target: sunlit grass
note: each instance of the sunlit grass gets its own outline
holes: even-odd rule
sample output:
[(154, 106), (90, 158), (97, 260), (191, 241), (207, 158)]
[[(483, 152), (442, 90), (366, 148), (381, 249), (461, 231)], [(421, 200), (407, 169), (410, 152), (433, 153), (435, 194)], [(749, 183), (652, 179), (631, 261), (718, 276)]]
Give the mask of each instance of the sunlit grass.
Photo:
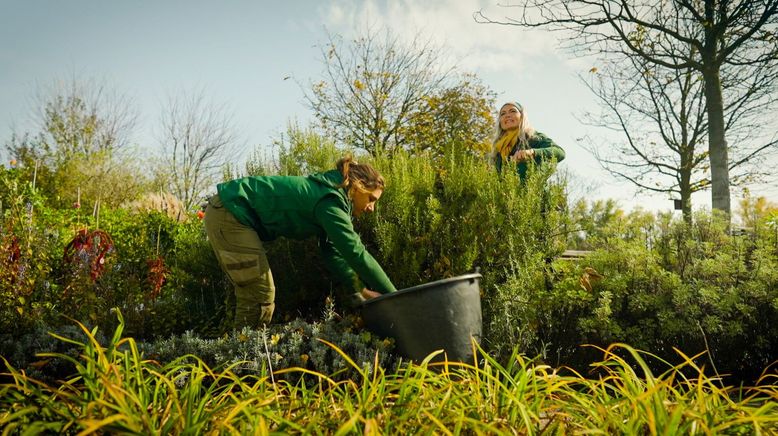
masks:
[[(654, 357), (620, 343), (603, 350), (604, 359), (592, 365), (592, 373), (584, 375), (552, 368), (515, 353), (504, 366), (478, 349), (479, 362), (470, 364), (449, 362), (406, 365), (389, 375), (376, 362), (371, 371), (360, 366), (334, 344), (328, 343), (359, 375), (347, 380), (297, 367), (268, 374), (236, 375), (238, 364), (215, 370), (194, 356), (185, 356), (164, 365), (143, 358), (133, 338), (122, 338), (121, 323), (107, 347), (96, 342), (94, 332), (79, 324), (88, 340), (82, 343), (60, 337), (82, 349), (78, 359), (59, 354), (41, 356), (69, 359), (76, 368), (76, 375), (55, 386), (46, 385), (11, 367), (6, 375), (10, 381), (0, 387), (0, 426), (4, 434), (54, 432), (81, 434), (259, 434), (282, 433), (338, 434), (419, 434), (539, 434), (775, 434), (778, 430), (778, 385), (775, 374), (765, 375), (754, 388), (727, 387), (719, 377), (707, 377), (693, 358), (677, 352), (682, 362), (654, 375), (645, 360)], [(284, 377), (304, 371), (308, 377)]]

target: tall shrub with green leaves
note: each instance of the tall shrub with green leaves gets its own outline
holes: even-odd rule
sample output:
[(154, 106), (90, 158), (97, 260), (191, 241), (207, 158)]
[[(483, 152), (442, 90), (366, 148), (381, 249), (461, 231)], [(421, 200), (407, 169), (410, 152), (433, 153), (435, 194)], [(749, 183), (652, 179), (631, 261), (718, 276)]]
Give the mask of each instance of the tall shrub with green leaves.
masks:
[(414, 156), (398, 153), (390, 158), (379, 158), (374, 162), (387, 179), (388, 186), (373, 217), (366, 221), (366, 228), (374, 239), (386, 267), (393, 272), (392, 277), (403, 286), (410, 286), (467, 272), (479, 266), (488, 284), (502, 282), (514, 263), (533, 263), (529, 258), (545, 259), (563, 251), (562, 237), (567, 226), (562, 206), (564, 197), (561, 184), (547, 181), (553, 171), (550, 167), (534, 171), (524, 183), (509, 168), (500, 176), (484, 160), (463, 152), (453, 143), (443, 159), (436, 162), (425, 155)]
[[(705, 213), (698, 213), (691, 225), (662, 213), (654, 217), (640, 210), (612, 219), (586, 242), (595, 251), (584, 259), (574, 262), (560, 260), (553, 264), (558, 277), (551, 292), (539, 294), (508, 282), (508, 294), (520, 296), (515, 325), (525, 326), (515, 335), (525, 352), (542, 354), (552, 363), (572, 365), (582, 370), (593, 357), (591, 349), (581, 348), (582, 344), (608, 345), (615, 342), (627, 343), (666, 358), (673, 355), (675, 347), (690, 355), (708, 351), (699, 364), (705, 364), (711, 373), (732, 374), (739, 379), (753, 381), (774, 360), (778, 346), (778, 277), (776, 252), (769, 248), (769, 239), (753, 233), (734, 237), (727, 232), (727, 220)], [(590, 271), (598, 272), (596, 281)]]
[(429, 156), (395, 153), (391, 159), (379, 158), (374, 162), (386, 178), (388, 185), (373, 217), (369, 217), (362, 229), (378, 258), (398, 287), (407, 287), (466, 273), (479, 267), (483, 277), (481, 284), (485, 332), (484, 341), (490, 349), (511, 349), (516, 340), (516, 312), (522, 303), (516, 290), (521, 289), (543, 292), (551, 287), (554, 273), (549, 261), (564, 250), (564, 236), (568, 228), (563, 183), (552, 179), (553, 166), (535, 168), (523, 182), (509, 166), (500, 176), (483, 160), (465, 152), (455, 144), (450, 144), (442, 159), (432, 160)]

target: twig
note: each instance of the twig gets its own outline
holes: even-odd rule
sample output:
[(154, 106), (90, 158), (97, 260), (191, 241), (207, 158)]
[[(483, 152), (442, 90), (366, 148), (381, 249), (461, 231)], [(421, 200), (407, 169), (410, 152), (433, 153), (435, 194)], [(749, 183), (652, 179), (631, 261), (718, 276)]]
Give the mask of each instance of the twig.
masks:
[(159, 256), (160, 241), (161, 229), (161, 222), (158, 227), (157, 237), (156, 246), (156, 256)]
[(706, 349), (708, 352), (709, 360), (716, 375), (720, 380), (721, 378), (713, 360), (711, 351), (707, 340), (706, 335), (698, 319), (697, 324), (702, 334), (702, 335)]
[(267, 326), (265, 325), (263, 326), (262, 335), (263, 341), (266, 353), (266, 356), (270, 373), (271, 381), (276, 390), (276, 386), (273, 373), (272, 365), (270, 357), (269, 349), (267, 343)]

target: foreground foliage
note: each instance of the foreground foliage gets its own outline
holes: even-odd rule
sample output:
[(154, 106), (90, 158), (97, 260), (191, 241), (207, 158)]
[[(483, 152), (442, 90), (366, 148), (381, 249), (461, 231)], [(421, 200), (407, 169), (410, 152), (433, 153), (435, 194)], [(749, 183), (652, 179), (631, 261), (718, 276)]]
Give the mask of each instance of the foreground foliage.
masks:
[[(401, 360), (393, 352), (394, 340), (380, 338), (361, 328), (361, 319), (355, 316), (337, 314), (330, 300), (320, 319), (308, 322), (298, 318), (286, 323), (275, 323), (259, 330), (246, 328), (213, 338), (204, 338), (191, 331), (151, 341), (137, 341), (137, 348), (149, 358), (163, 364), (179, 360), (184, 356), (197, 356), (196, 359), (211, 367), (231, 366), (237, 375), (256, 373), (266, 368), (276, 371), (296, 367), (327, 374), (337, 374), (337, 378), (349, 378), (357, 375), (335, 351), (319, 340), (337, 343), (340, 350), (347, 353), (365, 369), (377, 364), (388, 369), (396, 368)], [(50, 331), (41, 328), (29, 333), (0, 338), (0, 349), (4, 350), (3, 356), (10, 364), (30, 377), (46, 382), (53, 382), (69, 377), (75, 370), (74, 360), (80, 357), (82, 344), (92, 339), (101, 344), (106, 342), (101, 330), (94, 328), (88, 330), (94, 333), (92, 338), (76, 325), (69, 324)], [(288, 374), (287, 379), (305, 377), (315, 379), (302, 373)], [(126, 323), (121, 327), (126, 335)], [(57, 338), (69, 338), (65, 342)]]
[[(764, 434), (778, 431), (778, 382), (774, 376), (764, 376), (756, 387), (736, 389), (722, 384), (720, 379), (707, 377), (693, 358), (678, 352), (682, 362), (675, 366), (665, 363), (665, 370), (655, 375), (645, 361), (655, 357), (619, 343), (602, 350), (602, 360), (591, 365), (591, 374), (584, 375), (543, 365), (514, 352), (505, 366), (479, 350), (480, 363), (408, 364), (390, 373), (375, 362), (369, 368), (359, 364), (332, 343), (326, 343), (356, 375), (340, 381), (334, 376), (297, 367), (271, 373), (267, 367), (239, 376), (240, 363), (214, 369), (191, 354), (164, 364), (145, 358), (134, 339), (122, 337), (122, 321), (106, 346), (95, 339), (95, 331), (78, 324), (87, 338), (83, 343), (60, 337), (81, 347), (80, 357), (50, 356), (69, 359), (78, 372), (57, 386), (46, 385), (9, 366), (8, 382), (0, 386), (0, 426), (7, 432), (34, 434), (39, 432), (165, 434), (264, 434), (278, 432), (297, 434), (396, 433), (438, 432), (442, 434), (540, 432), (619, 434)], [(315, 381), (297, 377), (293, 383), (283, 376), (299, 372), (313, 376)]]

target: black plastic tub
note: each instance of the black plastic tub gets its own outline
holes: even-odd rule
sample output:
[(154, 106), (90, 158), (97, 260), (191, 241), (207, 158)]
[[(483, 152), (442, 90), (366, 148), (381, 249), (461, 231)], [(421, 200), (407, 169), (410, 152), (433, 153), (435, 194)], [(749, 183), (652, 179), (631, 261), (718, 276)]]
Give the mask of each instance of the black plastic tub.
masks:
[(480, 343), (482, 332), (482, 318), (479, 280), (482, 276), (478, 273), (471, 273), (404, 289), (363, 302), (361, 311), (366, 327), (374, 333), (382, 337), (394, 338), (398, 351), (404, 356), (418, 362), (422, 360), (434, 351), (443, 349), (445, 353), (435, 357), (432, 361), (441, 361), (446, 358), (450, 361), (473, 363), (473, 349), (471, 338)]

